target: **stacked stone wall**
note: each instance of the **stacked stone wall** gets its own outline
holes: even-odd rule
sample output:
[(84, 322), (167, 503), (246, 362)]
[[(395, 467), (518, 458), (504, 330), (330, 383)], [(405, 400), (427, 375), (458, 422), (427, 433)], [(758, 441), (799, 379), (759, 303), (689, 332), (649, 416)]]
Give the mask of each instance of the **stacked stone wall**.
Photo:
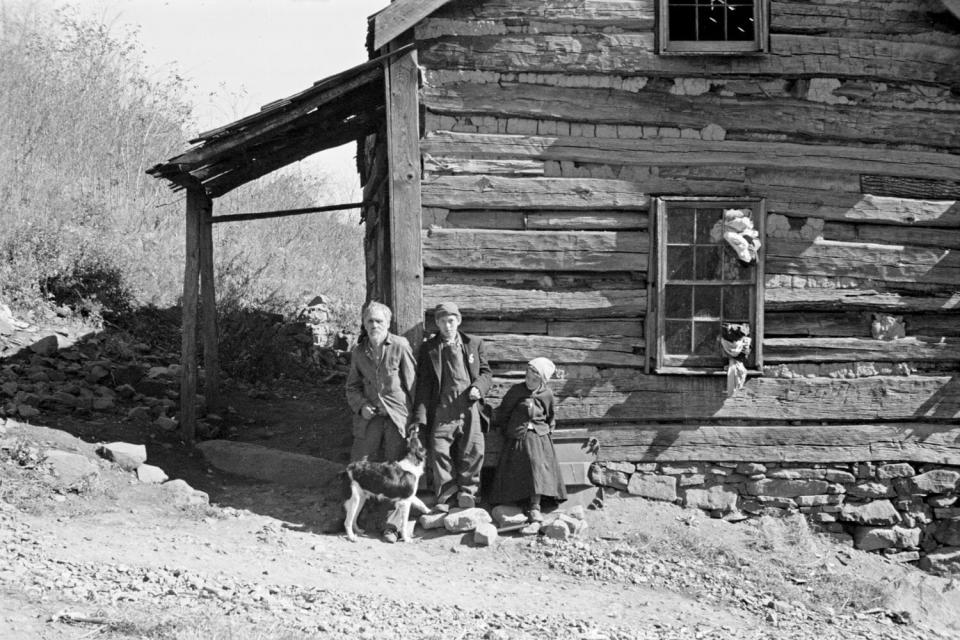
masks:
[(603, 462), (592, 465), (590, 480), (606, 489), (701, 509), (715, 517), (735, 521), (763, 515), (781, 515), (793, 512), (803, 513), (814, 528), (842, 543), (863, 550), (881, 553), (895, 561), (914, 563), (926, 570), (938, 573), (960, 572), (960, 467), (899, 462), (873, 462), (826, 464), (699, 462), (642, 463), (622, 462)]

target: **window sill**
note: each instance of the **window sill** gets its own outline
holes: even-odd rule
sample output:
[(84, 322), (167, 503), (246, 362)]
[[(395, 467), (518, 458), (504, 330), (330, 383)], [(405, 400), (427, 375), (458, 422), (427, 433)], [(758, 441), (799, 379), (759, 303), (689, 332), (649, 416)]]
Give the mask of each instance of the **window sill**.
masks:
[[(654, 373), (658, 375), (688, 375), (711, 376), (727, 376), (726, 365), (722, 368), (718, 369), (680, 367), (669, 367), (653, 368)], [(764, 373), (760, 370), (752, 369), (747, 369), (747, 377), (761, 377)]]

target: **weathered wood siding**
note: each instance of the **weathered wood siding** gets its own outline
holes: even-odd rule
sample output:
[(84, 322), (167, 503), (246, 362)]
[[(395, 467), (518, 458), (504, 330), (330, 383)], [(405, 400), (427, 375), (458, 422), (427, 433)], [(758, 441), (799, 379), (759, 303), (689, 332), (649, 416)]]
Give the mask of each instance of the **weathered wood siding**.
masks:
[[(712, 459), (743, 456), (734, 444), (745, 425), (757, 443), (794, 443), (797, 457), (829, 457), (829, 445), (843, 443), (843, 427), (804, 448), (805, 427), (895, 422), (898, 434), (914, 423), (948, 423), (960, 417), (960, 99), (960, 22), (937, 1), (817, 0), (802, 2), (771, 1), (770, 53), (744, 56), (667, 56), (655, 54), (655, 0), (480, 0), (451, 3), (416, 27), (424, 109), (422, 219), (425, 310), (444, 298), (458, 301), (465, 316), (464, 328), (487, 337), (496, 372), (504, 376), (537, 354), (554, 358), (566, 379), (556, 382), (561, 423), (614, 434), (603, 457), (644, 457), (655, 442), (659, 458), (691, 455), (664, 445), (693, 429), (696, 435), (682, 442), (706, 442)], [(644, 374), (644, 350), (647, 304), (651, 198), (659, 195), (761, 197), (767, 201), (764, 377), (751, 378), (738, 396), (726, 398), (722, 377)], [(904, 317), (907, 339), (881, 342), (870, 335), (874, 312)], [(845, 460), (869, 440), (869, 428), (843, 448)], [(945, 459), (960, 462), (958, 439), (944, 438)], [(506, 375), (494, 390), (495, 398), (512, 379)], [(798, 428), (794, 439), (781, 434), (788, 427)]]

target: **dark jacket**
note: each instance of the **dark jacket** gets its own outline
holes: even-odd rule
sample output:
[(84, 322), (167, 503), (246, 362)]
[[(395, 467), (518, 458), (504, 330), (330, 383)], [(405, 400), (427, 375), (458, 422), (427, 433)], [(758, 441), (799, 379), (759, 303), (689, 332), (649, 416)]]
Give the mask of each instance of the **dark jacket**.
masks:
[[(442, 338), (438, 332), (421, 345), (417, 360), (417, 381), (412, 422), (426, 425), (432, 429), (436, 407), (439, 403), (441, 368), (441, 352)], [(463, 360), (466, 365), (472, 386), (477, 388), (482, 398), (488, 393), (492, 380), (492, 372), (486, 357), (483, 340), (460, 332), (460, 338), (463, 350)]]
[(502, 430), (504, 436), (509, 439), (523, 439), (529, 429), (540, 436), (545, 436), (555, 429), (554, 398), (552, 391), (545, 387), (538, 391), (530, 391), (524, 383), (518, 383), (510, 388), (504, 396), (500, 405), (494, 413), (493, 427)]

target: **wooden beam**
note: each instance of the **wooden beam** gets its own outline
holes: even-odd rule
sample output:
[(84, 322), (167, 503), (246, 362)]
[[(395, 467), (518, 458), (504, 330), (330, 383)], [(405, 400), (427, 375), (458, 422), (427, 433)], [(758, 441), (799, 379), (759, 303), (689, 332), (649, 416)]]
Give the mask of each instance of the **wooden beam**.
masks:
[(649, 205), (649, 196), (633, 182), (624, 180), (545, 178), (507, 178), (492, 176), (440, 176), (423, 183), (423, 202), (425, 206), (453, 209), (513, 208), (530, 209), (646, 209)]
[(204, 376), (204, 393), (208, 408), (215, 411), (221, 407), (220, 384), (219, 341), (217, 322), (217, 312), (215, 290), (214, 259), (212, 233), (212, 201), (208, 197), (203, 205), (199, 244), (200, 260), (200, 298), (202, 325)]
[[(960, 377), (947, 375), (878, 376), (840, 379), (825, 376), (788, 378), (750, 377), (744, 387), (733, 396), (727, 396), (724, 368), (718, 368), (715, 375), (686, 376), (672, 375), (646, 375), (634, 369), (616, 368), (578, 371), (567, 366), (570, 371), (566, 379), (550, 382), (557, 401), (557, 419), (566, 424), (611, 421), (656, 421), (715, 420), (744, 422), (839, 421), (955, 420), (960, 417)], [(494, 405), (515, 380), (497, 378), (488, 398)]]
[(912, 296), (894, 292), (858, 289), (766, 287), (764, 296), (767, 311), (853, 310), (901, 312), (960, 312), (960, 293), (940, 296)]
[[(726, 140), (717, 141), (681, 138), (596, 138), (577, 136), (548, 136), (438, 132), (427, 137), (423, 143), (424, 152), (440, 158), (446, 155), (480, 158), (518, 158), (527, 157), (548, 160), (627, 165), (675, 166), (733, 165), (743, 167), (826, 170), (928, 178), (955, 179), (960, 169), (960, 155), (922, 151), (886, 149), (882, 155), (874, 149), (849, 146)], [(467, 182), (472, 178), (459, 177)]]
[[(534, 358), (546, 354), (557, 364), (581, 364), (617, 367), (639, 367), (643, 365), (643, 338), (587, 337), (565, 337), (534, 335), (500, 334), (489, 334), (483, 337), (488, 346), (488, 359), (492, 362), (525, 363)], [(582, 327), (583, 335), (589, 335), (589, 322), (583, 322)]]
[(960, 465), (960, 428), (954, 424), (902, 422), (873, 424), (850, 424), (831, 426), (794, 426), (772, 425), (745, 426), (651, 425), (620, 424), (616, 425), (590, 425), (586, 432), (600, 442), (599, 457), (601, 461), (734, 461), (824, 463), (881, 461), (896, 461)]
[(390, 303), (396, 333), (406, 337), (415, 348), (419, 345), (423, 334), (423, 265), (421, 255), (421, 184), (418, 85), (419, 75), (416, 50), (411, 51), (386, 61), (385, 79), (388, 168), (389, 212)]
[(646, 271), (650, 237), (644, 232), (560, 231), (501, 231), (442, 229), (432, 229), (423, 232), (422, 240), (424, 268), (449, 269), (536, 271), (599, 271)]
[(456, 300), (463, 315), (479, 318), (524, 318), (571, 319), (640, 317), (645, 311), (647, 300), (645, 288), (604, 288), (600, 285), (591, 289), (549, 291), (466, 284), (434, 284), (424, 286), (425, 307), (431, 308), (443, 300)]
[(210, 217), (210, 224), (225, 222), (245, 221), (281, 217), (300, 215), (313, 213), (337, 211), (355, 209), (359, 209), (369, 204), (363, 201), (358, 203), (352, 203), (295, 209), (281, 210), (266, 212), (233, 214)]
[(960, 362), (960, 340), (953, 338), (927, 338), (907, 337), (888, 341), (869, 338), (768, 338), (763, 341), (767, 364), (798, 362), (849, 362), (864, 361), (887, 362)]
[(182, 309), (182, 349), (181, 354), (180, 423), (181, 435), (186, 442), (191, 443), (195, 440), (198, 409), (197, 404), (198, 371), (197, 350), (198, 305), (200, 278), (200, 245), (205, 211), (209, 206), (210, 200), (201, 188), (194, 187), (187, 190), (186, 208), (185, 263)]
[(380, 12), (372, 16), (374, 36), (373, 41), (373, 50), (378, 51), (441, 7), (451, 0), (396, 0)]

